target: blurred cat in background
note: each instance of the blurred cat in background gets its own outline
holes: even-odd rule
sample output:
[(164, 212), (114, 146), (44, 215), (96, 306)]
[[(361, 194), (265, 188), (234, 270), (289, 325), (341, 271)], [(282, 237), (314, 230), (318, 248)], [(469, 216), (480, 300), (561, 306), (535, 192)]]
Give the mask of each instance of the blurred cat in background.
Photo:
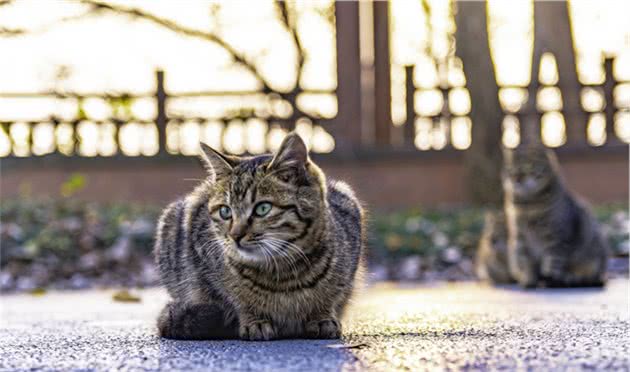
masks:
[(539, 286), (550, 287), (599, 286), (604, 285), (607, 260), (607, 247), (597, 222), (586, 205), (567, 189), (560, 174), (557, 160), (554, 153), (539, 143), (522, 144), (515, 149), (505, 149), (504, 154), (503, 186), (505, 197), (505, 214), (507, 233), (507, 258), (510, 275), (523, 287), (530, 288)]

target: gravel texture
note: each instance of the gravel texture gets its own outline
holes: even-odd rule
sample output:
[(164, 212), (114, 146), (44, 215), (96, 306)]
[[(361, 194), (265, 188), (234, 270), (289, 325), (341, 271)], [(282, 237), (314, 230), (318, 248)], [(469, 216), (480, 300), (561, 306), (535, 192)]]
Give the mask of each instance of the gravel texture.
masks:
[(114, 302), (110, 291), (55, 292), (37, 296), (24, 294), (0, 296), (2, 319), (0, 323), (0, 370), (243, 370), (262, 371), (391, 370), (462, 369), (607, 370), (630, 370), (630, 358), (628, 301), (629, 287), (627, 279), (616, 279), (603, 290), (587, 289), (522, 291), (512, 287), (492, 288), (474, 283), (437, 284), (429, 286), (386, 284), (373, 286), (357, 296), (345, 321), (344, 341), (302, 340), (262, 342), (210, 341), (201, 342), (160, 340), (155, 334), (154, 318), (167, 298), (163, 291), (155, 289), (139, 291), (140, 303)]

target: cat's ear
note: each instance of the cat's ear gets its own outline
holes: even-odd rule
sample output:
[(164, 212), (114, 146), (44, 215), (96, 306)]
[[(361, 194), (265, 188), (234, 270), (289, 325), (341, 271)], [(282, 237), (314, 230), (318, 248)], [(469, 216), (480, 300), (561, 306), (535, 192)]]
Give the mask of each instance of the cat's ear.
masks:
[(306, 164), (309, 158), (308, 155), (308, 151), (305, 144), (299, 135), (294, 132), (290, 132), (285, 138), (268, 166), (268, 169), (300, 168)]
[(232, 172), (234, 166), (238, 164), (238, 158), (223, 154), (200, 141), (200, 150), (201, 148), (200, 157), (202, 162), (208, 173), (216, 179), (224, 177), (228, 175)]

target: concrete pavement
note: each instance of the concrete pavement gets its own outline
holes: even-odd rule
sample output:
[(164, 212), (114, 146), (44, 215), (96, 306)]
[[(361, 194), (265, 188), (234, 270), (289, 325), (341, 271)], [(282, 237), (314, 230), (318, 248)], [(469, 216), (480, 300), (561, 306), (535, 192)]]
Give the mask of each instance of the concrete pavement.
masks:
[(630, 370), (630, 345), (629, 288), (627, 279), (617, 279), (602, 290), (586, 289), (522, 291), (514, 288), (493, 288), (474, 283), (423, 285), (380, 284), (365, 290), (357, 296), (345, 320), (344, 341), (323, 341), (300, 340), (267, 342), (215, 341), (200, 342), (161, 340), (155, 335), (154, 324), (155, 316), (168, 297), (157, 288), (140, 292), (141, 303), (112, 302), (112, 291), (96, 291), (47, 293), (42, 296), (12, 295), (0, 297), (2, 319), (0, 323), (0, 370), (222, 370), (283, 371), (389, 370), (465, 369)]

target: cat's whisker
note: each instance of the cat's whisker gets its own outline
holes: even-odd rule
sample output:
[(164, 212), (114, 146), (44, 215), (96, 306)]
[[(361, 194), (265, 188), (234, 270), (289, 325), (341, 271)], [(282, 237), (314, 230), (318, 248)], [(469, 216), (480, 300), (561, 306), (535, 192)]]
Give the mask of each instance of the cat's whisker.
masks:
[(271, 249), (277, 253), (278, 257), (289, 265), (291, 270), (295, 277), (297, 277), (297, 273), (296, 258), (290, 255), (279, 246), (272, 242), (268, 241), (263, 242)]
[(264, 244), (264, 242), (262, 243), (263, 251), (268, 253), (270, 258), (273, 262), (274, 268), (276, 272), (276, 282), (280, 281), (279, 275), (280, 273), (280, 269), (275, 256), (268, 245)]
[(268, 253), (262, 245), (256, 242), (254, 244), (259, 248), (263, 255), (264, 260), (264, 264), (266, 268), (269, 268), (270, 264), (271, 266), (271, 262), (269, 259), (268, 261), (269, 255)]
[(301, 248), (296, 245), (285, 240), (274, 238), (266, 235), (266, 239), (277, 244), (282, 248), (288, 249), (289, 250), (294, 253), (299, 257), (304, 260), (306, 264), (310, 267), (311, 265), (310, 260), (309, 260), (307, 255), (303, 252)]
[(204, 257), (207, 259), (212, 259), (212, 254), (217, 251), (216, 250), (221, 248), (221, 246), (225, 245), (227, 242), (227, 240), (223, 238), (214, 238), (210, 239), (206, 242), (199, 248), (203, 253)]

